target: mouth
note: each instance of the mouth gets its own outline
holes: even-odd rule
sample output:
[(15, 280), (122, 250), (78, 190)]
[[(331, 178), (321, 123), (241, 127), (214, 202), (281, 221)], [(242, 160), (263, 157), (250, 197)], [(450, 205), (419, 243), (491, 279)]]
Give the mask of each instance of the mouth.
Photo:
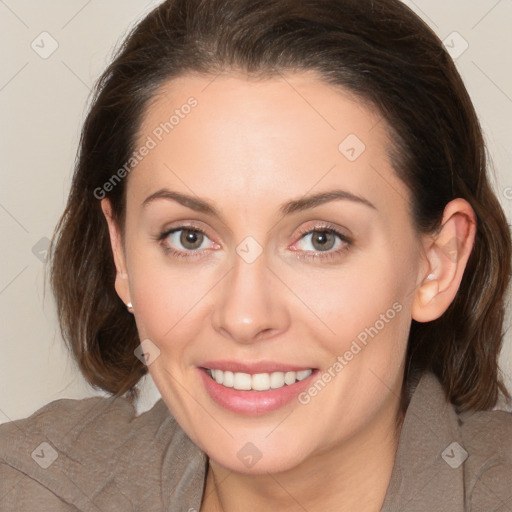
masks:
[(315, 369), (312, 368), (303, 370), (295, 371), (290, 370), (285, 372), (277, 371), (270, 373), (257, 373), (253, 374), (242, 372), (233, 372), (228, 370), (224, 371), (217, 368), (204, 368), (207, 374), (218, 384), (227, 388), (231, 388), (242, 391), (268, 391), (272, 389), (278, 389), (295, 384), (309, 377)]
[[(311, 385), (321, 372), (318, 368), (294, 367), (273, 364), (261, 365), (218, 363), (196, 367), (207, 394), (214, 403), (226, 410), (245, 416), (260, 416), (278, 410), (295, 401), (299, 403), (298, 396)], [(272, 370), (265, 373), (262, 369)], [(246, 371), (233, 371), (237, 369)]]

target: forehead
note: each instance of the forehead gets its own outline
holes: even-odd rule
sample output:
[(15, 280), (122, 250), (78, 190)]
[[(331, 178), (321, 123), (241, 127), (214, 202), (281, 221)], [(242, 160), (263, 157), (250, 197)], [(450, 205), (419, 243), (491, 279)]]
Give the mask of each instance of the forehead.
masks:
[(379, 114), (347, 91), (327, 84), (310, 71), (276, 76), (265, 80), (257, 80), (238, 75), (184, 75), (165, 84), (149, 104), (143, 117), (136, 147), (140, 147), (150, 139), (152, 148), (130, 176), (129, 196), (145, 197), (160, 187), (176, 188), (217, 202), (221, 200), (247, 204), (250, 199), (257, 203), (282, 200), (325, 189), (342, 186), (350, 192), (365, 193), (377, 202), (396, 201), (397, 195), (405, 197), (407, 191), (392, 169), (388, 154), (390, 143), (386, 130), (387, 124)]
[[(308, 71), (284, 75), (280, 74), (268, 79), (253, 79), (236, 74), (208, 75), (185, 75), (172, 80), (163, 85), (155, 95), (143, 114), (139, 138), (152, 133), (157, 139), (186, 138), (192, 129), (200, 135), (210, 134), (208, 139), (215, 139), (216, 151), (227, 147), (231, 156), (238, 146), (245, 152), (251, 147), (258, 148), (258, 142), (269, 142), (277, 138), (280, 145), (292, 145), (296, 152), (307, 151), (312, 144), (302, 145), (306, 141), (316, 142), (320, 140), (338, 150), (337, 139), (351, 133), (368, 140), (368, 133), (380, 124), (380, 129), (375, 130), (372, 138), (385, 136), (381, 116), (348, 90), (333, 86), (321, 81), (315, 73)], [(202, 148), (209, 149), (208, 140), (200, 140)], [(193, 100), (195, 107), (188, 107)], [(225, 141), (220, 148), (221, 137)]]

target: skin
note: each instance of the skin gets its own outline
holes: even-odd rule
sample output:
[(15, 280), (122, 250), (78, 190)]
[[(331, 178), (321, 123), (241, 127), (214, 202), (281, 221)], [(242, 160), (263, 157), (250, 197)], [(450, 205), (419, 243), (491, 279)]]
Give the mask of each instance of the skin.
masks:
[[(380, 511), (391, 475), (400, 432), (396, 425), (410, 320), (427, 321), (440, 317), (455, 296), (474, 241), (476, 217), (468, 203), (460, 198), (446, 205), (440, 232), (421, 236), (412, 223), (409, 191), (393, 170), (387, 151), (390, 145), (385, 120), (347, 92), (327, 85), (311, 72), (292, 73), (258, 82), (232, 72), (218, 77), (187, 75), (167, 83), (145, 113), (138, 137), (139, 144), (192, 95), (199, 103), (132, 171), (127, 182), (127, 209), (124, 244), (107, 199), (102, 200), (117, 269), (116, 289), (123, 302), (131, 302), (141, 340), (149, 338), (161, 352), (148, 369), (168, 408), (191, 439), (210, 456), (202, 511), (237, 510), (251, 502), (251, 510)], [(395, 302), (402, 308), (307, 406), (295, 401), (273, 412), (250, 418), (224, 409), (210, 399), (195, 368), (206, 360), (276, 361), (327, 370), (365, 328), (372, 326)], [(343, 189), (372, 203), (374, 208), (348, 199), (332, 201), (305, 211), (282, 215), (278, 206), (287, 201), (331, 189)], [(182, 244), (178, 233), (166, 239), (167, 245), (190, 256), (181, 259), (168, 254), (156, 239), (165, 230), (192, 222), (207, 233), (198, 250)], [(220, 218), (188, 208), (172, 200), (157, 199), (142, 207), (146, 197), (163, 188), (208, 200), (220, 211)], [(367, 146), (357, 159), (350, 162), (337, 147), (350, 134), (354, 134)], [(352, 240), (349, 246), (336, 236), (324, 252), (313, 236), (327, 223)], [(247, 263), (235, 250), (248, 235), (254, 238), (264, 250), (253, 263)], [(261, 453), (261, 459), (249, 469), (236, 455), (250, 441)], [(333, 254), (341, 247), (346, 248), (331, 259), (298, 259), (297, 254)], [(311, 234), (300, 235), (302, 227)]]

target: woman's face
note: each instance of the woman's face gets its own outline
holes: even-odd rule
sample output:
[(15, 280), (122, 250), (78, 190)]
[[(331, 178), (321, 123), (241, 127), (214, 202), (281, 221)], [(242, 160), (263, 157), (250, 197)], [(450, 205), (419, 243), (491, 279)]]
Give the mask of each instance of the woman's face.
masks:
[[(168, 83), (146, 112), (135, 148), (147, 147), (128, 179), (124, 262), (127, 276), (119, 273), (116, 286), (124, 301), (132, 301), (141, 340), (148, 359), (150, 373), (168, 407), (190, 438), (218, 463), (234, 471), (257, 473), (283, 471), (331, 449), (390, 434), (397, 414), (414, 291), (427, 272), (409, 208), (409, 192), (391, 167), (385, 121), (358, 101), (316, 79), (312, 73), (296, 73), (256, 82), (237, 76), (185, 76)], [(204, 368), (218, 369), (215, 375), (223, 384), (214, 382)]]

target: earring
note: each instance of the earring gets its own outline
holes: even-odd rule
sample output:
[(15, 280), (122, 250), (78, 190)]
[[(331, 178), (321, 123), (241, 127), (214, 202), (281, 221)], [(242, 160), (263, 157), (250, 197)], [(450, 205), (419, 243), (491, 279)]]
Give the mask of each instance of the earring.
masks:
[(129, 312), (132, 313), (134, 312), (133, 307), (131, 302), (127, 302), (129, 303), (126, 303), (126, 306)]
[(426, 278), (425, 280), (428, 281), (435, 279), (435, 277), (436, 277), (434, 273), (430, 273)]

